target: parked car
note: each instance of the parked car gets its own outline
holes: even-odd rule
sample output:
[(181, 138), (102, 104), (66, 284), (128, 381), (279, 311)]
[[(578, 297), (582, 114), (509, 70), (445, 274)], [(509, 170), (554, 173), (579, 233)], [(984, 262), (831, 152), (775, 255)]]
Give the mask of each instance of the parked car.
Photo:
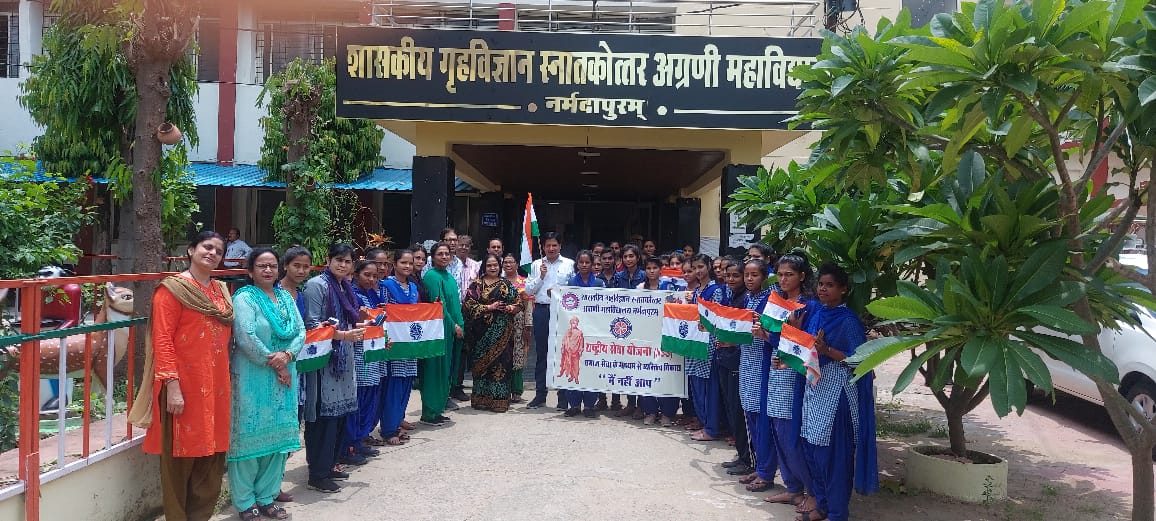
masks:
[[(1121, 330), (1103, 329), (1099, 335), (1099, 340), (1103, 353), (1118, 367), (1120, 378), (1119, 391), (1151, 421), (1156, 417), (1156, 341), (1148, 333), (1156, 334), (1156, 317), (1146, 310), (1137, 310), (1141, 324), (1139, 327), (1123, 326)], [(1102, 406), (1103, 401), (1094, 383), (1088, 377), (1064, 363), (1039, 353), (1050, 370), (1055, 389)], [(1078, 337), (1072, 340), (1080, 341)]]

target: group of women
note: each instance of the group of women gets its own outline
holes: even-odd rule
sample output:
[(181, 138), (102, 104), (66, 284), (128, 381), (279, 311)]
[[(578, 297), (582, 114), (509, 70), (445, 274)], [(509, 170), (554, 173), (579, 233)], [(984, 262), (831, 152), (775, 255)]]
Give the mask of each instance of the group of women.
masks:
[[(373, 446), (405, 444), (415, 426), (403, 418), (420, 364), (423, 424), (442, 425), (451, 382), (449, 354), (420, 360), (365, 361), (362, 343), (368, 320), (387, 304), (441, 303), (446, 339), (465, 338), (473, 373), (473, 408), (503, 413), (520, 400), (529, 342), (529, 304), (515, 257), (490, 250), (482, 260), (482, 271), (460, 299), (456, 281), (447, 271), (454, 251), (444, 242), (428, 251), (432, 267), (419, 279), (428, 254), (419, 246), (391, 253), (370, 249), (356, 262), (351, 245), (333, 245), (320, 275), (310, 277), (313, 260), (306, 249), (294, 247), (281, 256), (267, 247), (253, 250), (246, 263), (251, 282), (231, 295), (224, 283), (209, 278), (224, 254), (224, 240), (214, 232), (202, 232), (189, 246), (190, 269), (162, 281), (154, 296), (145, 380), (130, 419), (148, 428), (143, 450), (160, 455), (165, 514), (171, 520), (210, 518), (227, 468), (233, 504), (243, 520), (289, 517), (276, 502), (293, 500), (280, 490), (288, 454), (301, 449), (302, 422), (310, 488), (327, 493), (342, 489), (335, 481), (349, 478), (342, 465), (358, 465), (381, 452)], [(689, 399), (628, 396), (624, 407), (616, 394), (610, 407), (598, 393), (570, 392), (561, 406), (569, 417), (608, 407), (652, 425), (682, 423), (695, 441), (732, 439), (738, 455), (723, 466), (752, 492), (769, 490), (778, 472), (787, 490), (766, 500), (796, 505), (799, 521), (846, 520), (851, 488), (867, 494), (876, 487), (872, 377), (851, 381), (852, 369), (844, 362), (865, 339), (863, 323), (843, 304), (850, 285), (845, 270), (826, 264), (814, 273), (804, 255), (791, 253), (772, 262), (769, 250), (757, 245), (744, 260), (696, 255), (674, 258), (648, 256), (629, 243), (620, 252), (583, 250), (576, 255), (574, 286), (674, 290), (688, 304), (702, 299), (752, 311), (754, 341), (736, 346), (711, 339), (709, 360), (687, 360)], [(779, 334), (762, 329), (757, 320), (771, 292), (804, 305), (790, 322), (816, 336), (821, 376), (814, 384), (777, 360)], [(327, 366), (298, 375), (294, 362), (305, 345), (306, 331), (336, 321)], [(685, 283), (662, 278), (662, 267), (681, 266)]]
[[(381, 452), (373, 446), (405, 444), (414, 425), (403, 420), (419, 364), (416, 360), (365, 361), (362, 342), (370, 319), (386, 304), (443, 303), (447, 340), (464, 334), (456, 284), (446, 272), (450, 255), (449, 246), (441, 242), (431, 250), (434, 268), (418, 279), (427, 254), (420, 246), (392, 253), (370, 249), (356, 262), (351, 245), (333, 245), (320, 275), (310, 277), (314, 261), (308, 250), (294, 246), (280, 256), (270, 248), (254, 248), (246, 262), (250, 283), (231, 294), (224, 283), (209, 277), (224, 255), (224, 239), (210, 230), (199, 234), (188, 247), (189, 269), (163, 280), (154, 295), (144, 382), (129, 420), (147, 429), (143, 450), (159, 455), (165, 516), (170, 520), (208, 520), (214, 512), (224, 473), (228, 473), (232, 501), (242, 520), (288, 518), (288, 512), (276, 503), (293, 500), (280, 490), (288, 453), (302, 449), (301, 423), (309, 474), (308, 487), (324, 492), (339, 492), (338, 480), (349, 479), (343, 465), (359, 465)], [(498, 275), (495, 259), (487, 258), (486, 274), (476, 282), (466, 308), (473, 319), (514, 321), (522, 307), (515, 284)], [(475, 368), (475, 404), (499, 410), (512, 394), (512, 352), (479, 358)], [(423, 418), (442, 425), (449, 379), (446, 356), (423, 359)], [(299, 374), (294, 363), (306, 343), (306, 331), (327, 324), (335, 325), (326, 366)], [(477, 345), (494, 345), (513, 340), (484, 338)], [(377, 427), (382, 438), (369, 435)]]
[[(736, 447), (736, 458), (721, 465), (751, 492), (770, 491), (776, 473), (780, 474), (786, 491), (767, 497), (765, 501), (795, 505), (798, 521), (847, 520), (851, 490), (866, 494), (878, 488), (875, 445), (873, 374), (852, 382), (853, 368), (845, 362), (866, 339), (864, 325), (845, 303), (850, 284), (847, 272), (834, 264), (825, 264), (815, 272), (804, 254), (796, 252), (777, 258), (763, 245), (751, 246), (746, 259), (720, 258), (674, 252), (668, 255), (646, 255), (633, 245), (625, 245), (618, 256), (611, 251), (579, 253), (576, 260), (579, 274), (574, 285), (587, 285), (585, 266), (590, 264), (607, 287), (682, 291), (679, 299), (690, 304), (702, 299), (752, 312), (754, 341), (740, 345), (721, 343), (712, 335), (708, 360), (686, 359), (689, 398), (681, 403), (676, 398), (628, 397), (625, 408), (616, 402), (617, 415), (640, 419), (649, 426), (659, 417), (663, 426), (682, 423), (695, 441), (727, 440)], [(790, 319), (791, 324), (817, 337), (815, 348), (819, 356), (821, 377), (813, 383), (777, 359), (779, 333), (761, 329), (758, 319), (772, 292), (803, 305)], [(682, 281), (661, 277), (663, 267), (682, 267)], [(577, 414), (573, 397), (567, 415)]]

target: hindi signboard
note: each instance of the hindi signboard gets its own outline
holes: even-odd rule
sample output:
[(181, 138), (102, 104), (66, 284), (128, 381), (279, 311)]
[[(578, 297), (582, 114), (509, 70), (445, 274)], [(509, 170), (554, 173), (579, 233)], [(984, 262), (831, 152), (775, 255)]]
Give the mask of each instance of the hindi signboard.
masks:
[(555, 288), (551, 307), (550, 336), (547, 372), (549, 386), (553, 388), (663, 397), (687, 397), (683, 357), (661, 351), (663, 305), (676, 293), (665, 291), (564, 287)]
[(557, 33), (338, 26), (337, 31), (337, 115), (342, 117), (402, 120), (609, 126), (732, 129), (785, 129), (785, 120), (794, 115), (800, 82), (789, 75), (793, 67), (814, 62), (822, 44), (819, 38), (655, 35), (649, 34)]

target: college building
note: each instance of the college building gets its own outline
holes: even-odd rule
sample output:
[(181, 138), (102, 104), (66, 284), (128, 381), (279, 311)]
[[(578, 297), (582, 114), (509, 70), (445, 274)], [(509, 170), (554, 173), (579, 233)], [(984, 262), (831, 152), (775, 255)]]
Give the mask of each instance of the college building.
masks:
[[(663, 251), (690, 243), (709, 253), (741, 247), (758, 238), (757, 231), (740, 227), (722, 207), (740, 175), (807, 156), (814, 133), (787, 128), (799, 90), (789, 71), (799, 64), (815, 62), (822, 28), (870, 27), (908, 7), (923, 24), (936, 13), (956, 10), (956, 0), (743, 0), (721, 3), (678, 0), (624, 1), (530, 0), (516, 3), (491, 0), (242, 0), (206, 3), (195, 37), (199, 92), (194, 100), (200, 143), (190, 154), (202, 212), (193, 220), (220, 230), (236, 225), (250, 245), (273, 243), (272, 214), (285, 195), (257, 166), (263, 133), (258, 121), (266, 112), (257, 102), (265, 80), (297, 57), (316, 62), (330, 56), (336, 60), (338, 115), (372, 119), (385, 130), (381, 168), (340, 189), (354, 190), (367, 216), (366, 232), (384, 232), (398, 245), (429, 238), (448, 222), (478, 239), (499, 237), (515, 243), (527, 194), (532, 192), (541, 228), (581, 244), (640, 236), (655, 239)], [(18, 102), (19, 86), (55, 17), (44, 0), (0, 1), (0, 112), (6, 115), (0, 135), (0, 152), (27, 145), (41, 132)]]

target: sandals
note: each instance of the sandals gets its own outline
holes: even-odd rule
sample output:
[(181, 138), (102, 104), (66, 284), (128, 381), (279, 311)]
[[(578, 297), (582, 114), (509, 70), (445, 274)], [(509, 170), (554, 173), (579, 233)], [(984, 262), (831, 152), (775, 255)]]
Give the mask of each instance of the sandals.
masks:
[(395, 435), (387, 439), (384, 443), (390, 446), (399, 446), (405, 444), (405, 441), (400, 438), (402, 437)]
[(685, 429), (689, 431), (697, 431), (703, 429), (704, 425), (696, 418), (695, 418), (686, 423)]
[(795, 521), (826, 521), (828, 518), (826, 514), (821, 512), (817, 510), (809, 510), (795, 517)]
[(757, 478), (745, 486), (746, 490), (750, 492), (761, 492), (766, 491), (771, 489), (774, 485), (773, 481), (769, 480), (764, 480), (760, 478)]
[(759, 479), (757, 473), (751, 471), (751, 473), (739, 479), (739, 483), (746, 484), (752, 484), (755, 480)]
[(404, 442), (409, 441), (412, 437), (403, 430), (399, 430), (399, 432), (397, 436)]
[(378, 447), (386, 445), (386, 442), (383, 440), (374, 436), (368, 436), (362, 441), (365, 445), (373, 447)]
[(289, 516), (288, 512), (283, 508), (274, 504), (268, 504), (270, 505), (258, 506), (255, 509), (263, 516), (272, 519), (287, 519)]
[[(799, 506), (805, 501), (806, 495), (802, 493), (798, 493), (782, 492), (782, 493), (767, 497), (763, 500), (770, 503), (783, 504), (789, 504)], [(796, 512), (800, 514), (804, 512)]]
[(400, 428), (404, 430), (416, 430), (418, 426), (414, 424), (403, 420), (401, 423)]
[(261, 511), (255, 506), (251, 507), (251, 508), (244, 510), (238, 512), (239, 516), (242, 521), (252, 521), (261, 517)]
[(806, 513), (816, 508), (817, 507), (815, 498), (812, 496), (806, 496), (803, 500), (795, 504), (796, 506), (795, 513)]
[(690, 438), (695, 441), (715, 441), (717, 438), (712, 437), (703, 430), (701, 430), (692, 434), (691, 434)]

